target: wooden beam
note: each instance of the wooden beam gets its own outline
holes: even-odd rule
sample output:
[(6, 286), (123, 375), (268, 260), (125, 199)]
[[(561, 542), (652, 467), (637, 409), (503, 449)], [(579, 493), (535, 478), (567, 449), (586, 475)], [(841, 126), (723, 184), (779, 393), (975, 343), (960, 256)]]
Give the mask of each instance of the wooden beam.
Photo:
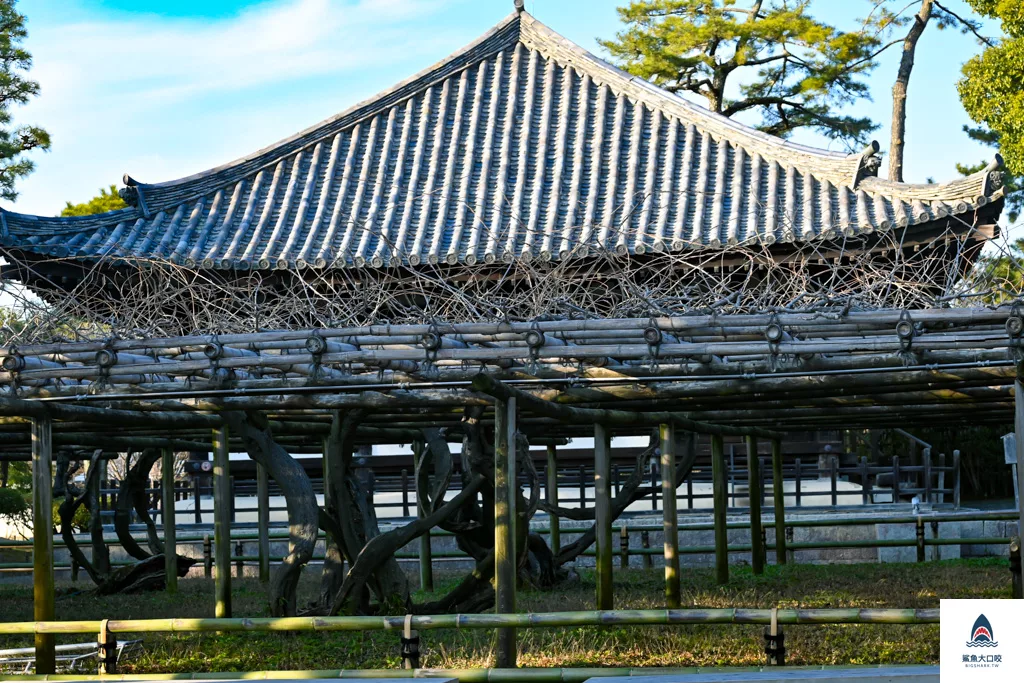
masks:
[(675, 485), (676, 471), (676, 439), (675, 426), (663, 423), (660, 427), (661, 468), (663, 511), (665, 579), (666, 606), (670, 609), (680, 608), (681, 604), (680, 573), (678, 550), (678, 528), (677, 493)]
[(773, 495), (775, 524), (774, 528), (776, 552), (776, 564), (781, 565), (786, 564), (786, 539), (785, 516), (785, 499), (784, 488), (782, 442), (779, 438), (771, 440), (772, 456)]
[[(47, 415), (32, 420), (32, 483), (33, 505), (33, 567), (34, 621), (51, 621), (55, 619), (54, 566), (53, 555), (53, 514), (52, 491), (53, 486), (52, 457), (52, 421)], [(37, 674), (54, 674), (56, 664), (54, 635), (35, 634), (35, 670)]]
[[(420, 589), (427, 592), (433, 592), (432, 551), (430, 536), (429, 532), (421, 535), (418, 540)], [(413, 448), (413, 452), (414, 482), (418, 477), (420, 462), (420, 449)], [(428, 515), (427, 510), (417, 494), (417, 518), (422, 519)]]
[(726, 466), (723, 439), (721, 435), (713, 435), (711, 440), (712, 454), (713, 500), (714, 507), (713, 512), (714, 523), (716, 579), (719, 584), (727, 584), (729, 579), (728, 554), (727, 520), (728, 490), (727, 492)]
[(614, 609), (612, 570), (612, 556), (611, 499), (610, 482), (611, 474), (610, 433), (605, 425), (598, 423), (594, 425), (594, 468), (596, 545), (597, 610), (609, 610)]
[[(495, 497), (494, 501), (495, 547), (495, 611), (499, 614), (510, 614), (515, 612), (516, 569), (516, 556), (514, 522), (516, 474), (514, 451), (514, 442), (510, 437), (510, 432), (514, 430), (515, 418), (515, 397), (508, 401), (499, 400), (495, 402), (494, 437), (494, 481)], [(516, 631), (512, 628), (497, 629), (496, 667), (501, 668), (516, 667)]]
[(232, 616), (231, 585), (231, 571), (230, 510), (232, 503), (231, 496), (229, 454), (229, 434), (226, 426), (213, 431), (213, 477), (214, 511), (215, 577), (215, 617), (220, 618), (228, 618)]

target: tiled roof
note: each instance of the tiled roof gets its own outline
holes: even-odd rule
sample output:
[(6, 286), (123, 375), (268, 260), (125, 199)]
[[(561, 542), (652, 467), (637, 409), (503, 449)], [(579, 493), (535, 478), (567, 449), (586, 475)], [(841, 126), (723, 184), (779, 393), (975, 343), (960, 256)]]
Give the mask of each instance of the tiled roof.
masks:
[(996, 166), (947, 184), (910, 185), (876, 179), (877, 145), (853, 156), (818, 150), (781, 140), (715, 114), (605, 63), (523, 13), (512, 15), (475, 43), (400, 85), (302, 133), (230, 164), (173, 182), (134, 185), (136, 208), (81, 218), (49, 218), (2, 212), (1, 243), (22, 251), (90, 259), (168, 260), (194, 267), (228, 269), (328, 267), (379, 267), (428, 263), (472, 264), (517, 259), (562, 260), (608, 250), (621, 254), (838, 239), (915, 226), (965, 214), (1003, 196)]

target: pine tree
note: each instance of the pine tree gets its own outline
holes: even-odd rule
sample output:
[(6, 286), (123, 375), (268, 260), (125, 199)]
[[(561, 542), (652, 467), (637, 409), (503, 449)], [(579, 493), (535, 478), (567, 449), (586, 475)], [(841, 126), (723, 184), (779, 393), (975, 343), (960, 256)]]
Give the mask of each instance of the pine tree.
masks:
[(47, 150), (50, 146), (50, 138), (47, 132), (40, 127), (28, 125), (12, 126), (11, 107), (25, 104), (39, 93), (39, 84), (27, 78), (26, 73), (31, 65), (31, 55), (21, 45), (26, 36), (25, 17), (16, 10), (16, 0), (0, 0), (0, 197), (13, 201), (18, 196), (14, 186), (18, 179), (30, 173), (34, 168), (34, 162), (25, 156), (26, 152), (37, 149)]

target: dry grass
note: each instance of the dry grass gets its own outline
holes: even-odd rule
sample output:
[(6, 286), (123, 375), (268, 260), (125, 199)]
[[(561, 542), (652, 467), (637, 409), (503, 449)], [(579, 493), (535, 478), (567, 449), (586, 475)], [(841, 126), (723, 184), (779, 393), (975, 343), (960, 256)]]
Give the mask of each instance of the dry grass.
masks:
[[(770, 567), (764, 576), (754, 577), (747, 568), (734, 568), (729, 586), (716, 587), (711, 570), (685, 570), (683, 576), (683, 604), (696, 607), (937, 607), (940, 597), (1009, 597), (1010, 577), (1007, 562), (1000, 560), (929, 563)], [(124, 672), (217, 671), (365, 668), (399, 668), (398, 635), (392, 631), (361, 633), (247, 634), (147, 634), (144, 654), (121, 667)], [(706, 626), (580, 628), (520, 630), (520, 664), (524, 666), (749, 666), (763, 663), (761, 626), (710, 625)], [(785, 634), (790, 664), (935, 663), (939, 654), (938, 626), (867, 625), (791, 626)], [(70, 591), (58, 600), (58, 615), (68, 619), (187, 617), (213, 616), (213, 584), (206, 579), (182, 581), (180, 594), (172, 598), (162, 593), (99, 598)], [(485, 667), (492, 663), (492, 635), (486, 631), (433, 630), (421, 633), (423, 667), (454, 668)], [(615, 570), (616, 608), (663, 608), (660, 570)], [(523, 591), (518, 598), (520, 611), (555, 611), (593, 608), (594, 576), (585, 571), (579, 584), (551, 592)], [(256, 580), (235, 580), (233, 595), (235, 616), (266, 616), (265, 594)], [(32, 620), (31, 592), (28, 586), (0, 586), (2, 621)], [(312, 598), (318, 578), (310, 574), (302, 585), (303, 594)], [(29, 644), (25, 638), (0, 638), (0, 648)], [(442, 575), (438, 590), (447, 590), (459, 577)], [(79, 642), (80, 635), (61, 642)]]

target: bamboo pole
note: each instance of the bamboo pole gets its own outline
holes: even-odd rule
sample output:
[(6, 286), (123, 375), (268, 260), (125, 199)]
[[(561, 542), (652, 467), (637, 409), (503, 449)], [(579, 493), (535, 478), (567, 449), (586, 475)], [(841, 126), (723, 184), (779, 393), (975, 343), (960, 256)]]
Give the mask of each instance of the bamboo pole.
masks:
[[(545, 491), (547, 504), (556, 508), (559, 504), (557, 461), (557, 447), (553, 442), (546, 446), (546, 484)], [(560, 550), (560, 524), (558, 515), (551, 514), (549, 518), (550, 526), (550, 546), (553, 554), (557, 556)]]
[[(470, 614), (410, 615), (411, 627), (417, 630), (448, 629), (539, 628), (617, 625), (743, 624), (770, 624), (773, 610), (758, 608), (710, 608), (705, 609), (633, 610), (495, 614), (488, 613)], [(127, 620), (109, 619), (107, 627), (111, 633), (154, 633), (359, 631), (399, 630), (404, 628), (407, 616), (378, 616), (218, 618), (174, 618)], [(804, 609), (782, 608), (777, 610), (778, 624), (930, 624), (939, 622), (939, 608), (910, 609), (890, 608), (846, 608)], [(0, 634), (87, 634), (99, 632), (101, 622), (97, 620), (77, 621), (39, 621), (0, 623)]]
[(716, 579), (719, 584), (728, 583), (729, 573), (728, 561), (727, 514), (728, 497), (726, 475), (726, 466), (723, 439), (721, 435), (713, 435), (711, 440), (712, 452), (712, 468), (714, 509), (713, 510), (715, 533), (715, 555)]
[(750, 523), (751, 544), (753, 548), (752, 555), (752, 570), (755, 575), (763, 574), (765, 560), (763, 550), (761, 546), (762, 526), (761, 513), (761, 500), (762, 492), (760, 473), (760, 464), (756, 437), (747, 436), (746, 440), (748, 467), (748, 488)]
[(270, 578), (270, 540), (269, 533), (270, 521), (269, 498), (269, 479), (267, 471), (263, 465), (257, 464), (257, 481), (258, 535), (259, 579), (260, 583), (267, 583)]
[(599, 423), (594, 425), (594, 461), (595, 515), (596, 539), (597, 610), (613, 610), (612, 554), (611, 503), (610, 481), (611, 473), (610, 434), (605, 426)]
[(214, 504), (215, 585), (215, 617), (231, 617), (232, 608), (231, 601), (231, 578), (230, 511), (232, 503), (231, 499), (229, 453), (229, 434), (226, 426), (213, 431), (213, 482)]
[(771, 440), (772, 456), (773, 495), (774, 507), (774, 528), (776, 552), (776, 564), (781, 565), (786, 564), (786, 540), (785, 503), (782, 452), (782, 443), (780, 439)]
[(661, 454), (661, 471), (664, 543), (663, 548), (665, 567), (665, 585), (666, 605), (670, 608), (679, 608), (681, 599), (679, 558), (678, 551), (678, 525), (677, 502), (675, 483), (676, 473), (676, 448), (675, 427), (671, 424), (663, 424), (659, 427)]
[(161, 486), (162, 501), (161, 518), (164, 534), (163, 542), (165, 555), (166, 589), (168, 593), (176, 593), (178, 589), (178, 570), (176, 536), (176, 513), (174, 495), (174, 451), (167, 447), (162, 453), (161, 473), (162, 477)]
[[(494, 510), (495, 536), (495, 615), (507, 615), (515, 612), (516, 556), (514, 522), (514, 509), (516, 498), (514, 494), (515, 478), (514, 440), (510, 438), (510, 432), (514, 430), (515, 418), (515, 398), (510, 401), (495, 400), (494, 487), (495, 491)], [(497, 631), (496, 666), (503, 668), (515, 667), (516, 663), (516, 634), (514, 629), (502, 628)]]
[[(53, 515), (52, 492), (53, 483), (52, 460), (52, 420), (46, 415), (32, 419), (32, 482), (33, 504), (33, 570), (34, 618), (38, 621), (54, 620), (55, 616), (53, 537)], [(55, 654), (55, 642), (53, 636), (37, 634), (35, 638), (35, 666), (38, 674), (54, 674), (56, 665)]]

